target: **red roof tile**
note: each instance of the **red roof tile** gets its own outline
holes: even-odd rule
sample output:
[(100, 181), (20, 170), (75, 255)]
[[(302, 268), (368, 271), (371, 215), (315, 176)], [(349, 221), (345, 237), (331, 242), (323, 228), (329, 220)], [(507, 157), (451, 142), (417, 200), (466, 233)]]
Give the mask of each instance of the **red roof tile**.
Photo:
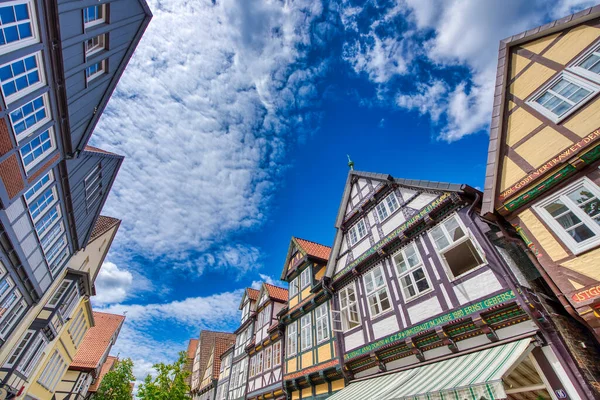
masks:
[(218, 379), (219, 377), (221, 361), (221, 357), (224, 352), (235, 343), (235, 339), (217, 338), (215, 342), (215, 345), (213, 361), (213, 372), (212, 370), (213, 379)]
[(191, 359), (193, 359), (195, 356), (196, 351), (198, 344), (198, 339), (190, 339), (189, 342), (187, 350), (187, 357)]
[(98, 377), (90, 387), (89, 386), (88, 392), (96, 392), (98, 389), (103, 378), (106, 374), (108, 372), (112, 369), (114, 364), (117, 359), (118, 361), (117, 357), (112, 356), (108, 356), (105, 362), (102, 366), (101, 370), (98, 376)]
[(112, 228), (116, 225), (120, 224), (121, 220), (111, 217), (100, 215), (98, 218), (90, 236), (90, 242), (94, 240)]
[(81, 344), (69, 368), (78, 369), (94, 369), (98, 367), (103, 356), (113, 344), (111, 338), (117, 333), (125, 319), (125, 316), (99, 312), (93, 312), (93, 317), (96, 325), (87, 331)]
[(287, 289), (276, 286), (267, 283), (263, 283), (267, 289), (269, 296), (273, 299), (283, 302), (287, 302), (288, 300), (288, 291)]
[(84, 149), (85, 151), (101, 153), (106, 154), (116, 155), (117, 154), (98, 148), (93, 146), (87, 145), (86, 145)]
[(258, 290), (251, 288), (247, 288), (247, 294), (251, 301), (256, 301), (258, 300), (259, 292), (260, 294), (259, 290)]
[(331, 247), (322, 245), (314, 242), (299, 238), (295, 238), (296, 241), (301, 248), (310, 256), (321, 259), (327, 261), (329, 258), (331, 250)]

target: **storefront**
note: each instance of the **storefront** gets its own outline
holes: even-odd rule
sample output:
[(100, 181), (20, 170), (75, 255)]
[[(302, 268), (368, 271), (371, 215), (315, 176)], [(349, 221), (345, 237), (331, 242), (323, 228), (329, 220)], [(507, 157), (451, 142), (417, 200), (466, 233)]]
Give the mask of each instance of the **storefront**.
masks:
[(375, 377), (355, 380), (349, 386), (332, 396), (328, 400), (392, 400), (409, 399), (413, 400), (452, 399), (460, 400), (501, 399), (526, 400), (557, 399), (581, 399), (550, 348), (543, 346), (532, 336), (459, 356), (452, 356), (430, 362), (415, 368), (399, 370), (380, 374)]

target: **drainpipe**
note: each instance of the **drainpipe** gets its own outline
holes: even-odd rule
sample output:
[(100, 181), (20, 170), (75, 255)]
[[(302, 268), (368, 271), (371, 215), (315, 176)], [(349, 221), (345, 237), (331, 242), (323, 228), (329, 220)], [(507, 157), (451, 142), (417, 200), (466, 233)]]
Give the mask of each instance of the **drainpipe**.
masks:
[[(586, 382), (576, 365), (571, 361), (572, 357), (568, 351), (564, 343), (554, 329), (554, 324), (550, 322), (551, 329), (545, 328), (533, 314), (528, 304), (524, 304), (524, 299), (516, 289), (520, 285), (510, 271), (510, 267), (507, 266), (504, 260), (494, 250), (491, 255), (502, 269), (504, 273), (503, 275), (510, 287), (515, 293), (524, 310), (541, 331), (547, 333), (547, 340), (549, 345), (556, 349), (560, 357), (567, 367), (573, 377), (576, 378), (573, 383), (580, 395), (582, 390), (588, 398), (595, 398), (592, 392), (585, 383)], [(467, 211), (467, 215), (471, 218), (474, 210), (474, 206), (481, 200), (481, 195), (477, 192), (474, 201)], [(482, 230), (478, 225), (475, 220), (472, 220), (475, 227), (481, 237), (486, 237)], [(510, 238), (502, 227), (500, 228), (506, 238)], [(493, 249), (493, 243), (490, 243)]]

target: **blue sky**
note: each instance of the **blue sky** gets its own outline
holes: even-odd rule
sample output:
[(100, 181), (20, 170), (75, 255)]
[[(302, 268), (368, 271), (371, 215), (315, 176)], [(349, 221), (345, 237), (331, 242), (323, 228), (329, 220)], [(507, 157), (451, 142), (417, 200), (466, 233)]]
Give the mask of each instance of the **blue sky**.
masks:
[(238, 319), (237, 308), (243, 288), (278, 279), (292, 235), (330, 245), (334, 234), (333, 225), (348, 170), (346, 154), (352, 156), (358, 170), (388, 173), (398, 177), (444, 181), (482, 187), (485, 164), (498, 43), (503, 38), (592, 5), (590, 1), (394, 0), (353, 1), (349, 0), (197, 0), (149, 0), (154, 17), (105, 112), (91, 143), (127, 156), (103, 213), (124, 220), (96, 284), (98, 295), (92, 300), (96, 308), (127, 314), (127, 321), (113, 352), (134, 359), (138, 380), (151, 370), (152, 363), (174, 359), (190, 337), (196, 337), (200, 329), (235, 329)]

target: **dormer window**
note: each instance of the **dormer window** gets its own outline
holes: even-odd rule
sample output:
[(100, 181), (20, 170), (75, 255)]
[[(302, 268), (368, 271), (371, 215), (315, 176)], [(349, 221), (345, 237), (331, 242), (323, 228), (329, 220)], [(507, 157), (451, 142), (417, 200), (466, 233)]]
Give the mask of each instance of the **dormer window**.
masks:
[(301, 285), (301, 289), (303, 289), (308, 286), (311, 282), (311, 269), (309, 266), (302, 271), (300, 278)]
[(366, 234), (367, 233), (365, 224), (363, 219), (361, 218), (348, 232), (351, 246), (352, 245), (354, 245), (363, 238)]
[(392, 192), (376, 206), (376, 210), (380, 221), (382, 221), (386, 219), (398, 209), (399, 205), (398, 201), (394, 192)]

